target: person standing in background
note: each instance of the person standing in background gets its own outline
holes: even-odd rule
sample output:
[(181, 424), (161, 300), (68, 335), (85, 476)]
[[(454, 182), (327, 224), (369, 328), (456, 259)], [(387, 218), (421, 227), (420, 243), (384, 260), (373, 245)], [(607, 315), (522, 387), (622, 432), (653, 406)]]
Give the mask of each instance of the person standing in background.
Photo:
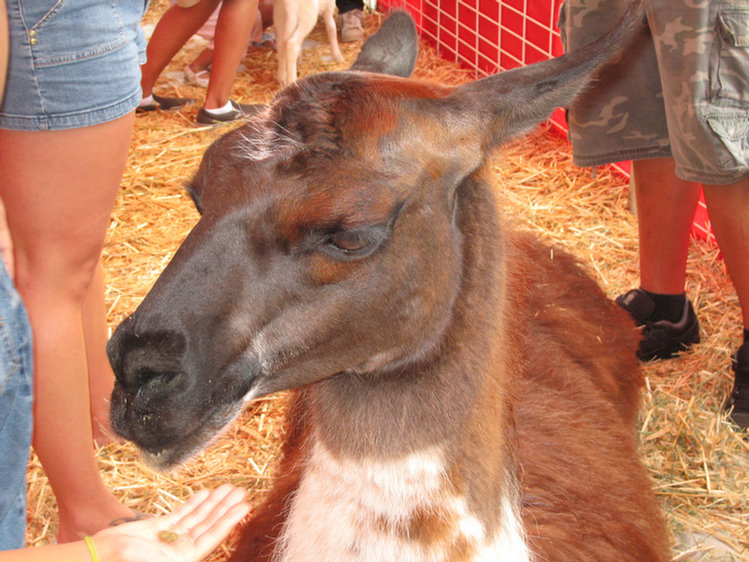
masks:
[[(739, 299), (744, 327), (743, 338), (731, 361), (735, 384), (725, 404), (731, 418), (741, 428), (749, 427), (749, 201), (749, 23), (749, 6), (740, 6), (732, 0), (681, 2), (651, 0), (647, 5), (647, 25), (617, 61), (604, 68), (597, 79), (570, 105), (568, 120), (575, 164), (582, 166), (594, 166), (631, 159), (635, 187), (639, 234), (640, 286), (615, 299), (643, 329), (638, 355), (641, 360), (668, 359), (699, 341), (699, 320), (685, 292), (687, 258), (691, 225), (702, 188), (714, 232)], [(575, 50), (614, 26), (631, 2), (625, 0), (567, 0), (559, 16), (566, 50)]]
[(198, 111), (197, 124), (210, 124), (233, 121), (245, 118), (253, 112), (254, 106), (243, 104), (230, 99), (231, 90), (235, 80), (237, 69), (246, 50), (258, 9), (258, 0), (178, 0), (176, 4), (171, 5), (159, 20), (147, 46), (147, 59), (141, 68), (142, 74), (141, 84), (143, 97), (137, 109), (142, 112), (160, 109), (176, 109), (192, 103), (193, 99), (167, 97), (153, 94), (153, 88), (158, 78), (172, 59), (182, 47), (202, 26), (220, 4), (216, 25), (211, 73), (203, 106)]

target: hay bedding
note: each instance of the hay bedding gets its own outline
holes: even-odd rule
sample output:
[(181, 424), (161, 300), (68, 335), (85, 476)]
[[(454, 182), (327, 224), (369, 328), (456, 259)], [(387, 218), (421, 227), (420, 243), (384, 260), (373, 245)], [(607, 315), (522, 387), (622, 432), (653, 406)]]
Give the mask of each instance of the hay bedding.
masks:
[[(647, 385), (641, 421), (642, 452), (653, 477), (657, 493), (674, 534), (674, 560), (749, 560), (749, 442), (725, 420), (720, 406), (730, 387), (729, 356), (738, 344), (740, 321), (738, 303), (715, 247), (695, 241), (690, 253), (688, 293), (695, 303), (703, 328), (703, 343), (679, 359), (646, 365)], [(638, 284), (636, 221), (628, 211), (627, 190), (622, 178), (607, 169), (595, 175), (573, 166), (566, 141), (542, 127), (532, 135), (505, 148), (491, 168), (507, 215), (521, 228), (527, 228), (580, 257), (611, 297)], [(103, 258), (107, 277), (108, 321), (112, 328), (134, 310), (198, 217), (182, 187), (195, 171), (205, 147), (228, 127), (195, 129), (194, 120), (199, 104), (182, 112), (138, 115), (129, 163), (111, 222)], [(126, 504), (139, 511), (159, 514), (196, 490), (228, 481), (249, 490), (251, 501), (256, 502), (269, 487), (279, 442), (285, 399), (283, 394), (256, 401), (216, 444), (173, 474), (158, 474), (146, 468), (130, 444), (111, 444), (97, 451), (104, 480)], [(29, 472), (29, 545), (49, 543), (56, 534), (55, 501), (38, 460), (32, 456)], [(233, 92), (234, 99), (248, 102), (268, 102), (276, 91), (274, 51), (250, 48), (242, 64), (247, 68), (238, 75)], [(415, 73), (420, 78), (452, 84), (472, 79), (472, 74), (440, 59), (434, 50), (423, 44)], [(203, 45), (194, 40), (181, 52), (165, 73), (159, 92), (169, 95), (190, 95), (201, 101), (204, 91), (183, 84), (180, 70)], [(329, 64), (329, 50), (319, 29), (313, 35), (320, 45), (304, 52), (299, 76), (347, 66)], [(166, 7), (165, 0), (153, 2), (145, 22), (155, 22)], [(342, 50), (350, 64), (360, 45), (343, 43)], [(371, 13), (366, 20), (369, 33), (377, 27), (381, 17)], [(222, 547), (209, 560), (224, 561), (229, 547)]]

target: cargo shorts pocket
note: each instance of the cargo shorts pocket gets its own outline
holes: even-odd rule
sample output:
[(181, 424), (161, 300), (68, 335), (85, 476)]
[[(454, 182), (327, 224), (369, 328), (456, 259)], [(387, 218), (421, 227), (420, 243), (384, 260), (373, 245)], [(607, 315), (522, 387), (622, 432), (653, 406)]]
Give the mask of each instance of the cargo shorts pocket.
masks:
[(719, 13), (717, 18), (718, 46), (718, 53), (712, 91), (714, 101), (723, 100), (738, 102), (740, 106), (749, 103), (749, 10), (727, 10)]
[(717, 151), (716, 160), (722, 168), (727, 169), (744, 168), (749, 166), (749, 120), (745, 112), (724, 108), (713, 107), (710, 113), (704, 116), (709, 128), (719, 140), (722, 149)]

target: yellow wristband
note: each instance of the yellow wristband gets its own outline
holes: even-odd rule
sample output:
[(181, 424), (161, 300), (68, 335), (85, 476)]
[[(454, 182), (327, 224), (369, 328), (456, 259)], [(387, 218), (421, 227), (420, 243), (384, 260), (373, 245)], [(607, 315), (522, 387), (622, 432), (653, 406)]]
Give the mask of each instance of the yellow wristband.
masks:
[(91, 536), (85, 536), (84, 539), (89, 549), (93, 562), (100, 562), (93, 540)]

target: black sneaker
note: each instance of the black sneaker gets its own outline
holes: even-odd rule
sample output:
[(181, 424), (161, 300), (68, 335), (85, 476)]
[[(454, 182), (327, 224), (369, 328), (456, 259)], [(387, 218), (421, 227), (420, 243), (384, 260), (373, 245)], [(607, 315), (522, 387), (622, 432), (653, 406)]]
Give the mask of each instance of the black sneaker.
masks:
[(145, 112), (150, 112), (158, 110), (176, 110), (190, 105), (194, 103), (194, 99), (190, 98), (171, 97), (159, 96), (155, 94), (152, 94), (153, 101), (149, 104), (136, 106), (136, 112), (142, 113)]
[(732, 368), (735, 374), (735, 378), (733, 388), (731, 394), (726, 402), (726, 408), (729, 413), (729, 417), (736, 425), (745, 430), (749, 428), (749, 343), (745, 343), (737, 350), (732, 359)]
[(617, 304), (630, 313), (637, 325), (643, 327), (642, 336), (637, 353), (638, 358), (642, 361), (649, 361), (655, 359), (668, 359), (700, 341), (698, 320), (690, 301), (686, 299), (681, 319), (677, 322), (672, 322), (665, 320), (652, 320), (655, 306), (654, 302), (644, 290), (637, 288), (615, 298)]
[(198, 124), (211, 125), (221, 123), (225, 123), (247, 118), (253, 115), (266, 106), (259, 104), (242, 104), (229, 99), (233, 109), (225, 113), (216, 113), (203, 107), (200, 108), (196, 119)]

